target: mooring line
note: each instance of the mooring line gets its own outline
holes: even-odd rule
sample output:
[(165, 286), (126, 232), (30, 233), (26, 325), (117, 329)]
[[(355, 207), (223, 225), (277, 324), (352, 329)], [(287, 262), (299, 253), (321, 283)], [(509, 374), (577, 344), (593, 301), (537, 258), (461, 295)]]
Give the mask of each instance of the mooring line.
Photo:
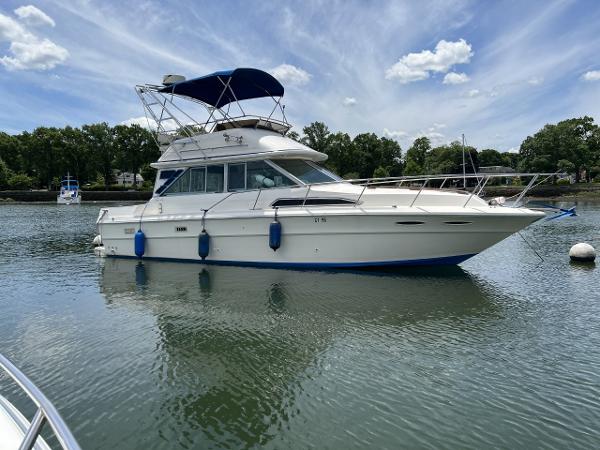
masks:
[(544, 259), (537, 251), (525, 238), (521, 233), (519, 230), (517, 233), (523, 240), (527, 245), (540, 259), (542, 263), (546, 261)]

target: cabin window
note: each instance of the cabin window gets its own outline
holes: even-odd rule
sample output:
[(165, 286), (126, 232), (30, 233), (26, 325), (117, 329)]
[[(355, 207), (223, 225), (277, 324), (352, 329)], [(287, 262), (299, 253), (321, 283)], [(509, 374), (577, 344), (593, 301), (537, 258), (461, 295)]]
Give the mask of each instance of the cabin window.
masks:
[(191, 174), (190, 192), (206, 192), (206, 167), (199, 167), (197, 168), (193, 168), (190, 170)]
[(334, 181), (340, 181), (340, 178), (328, 171), (311, 162), (298, 159), (278, 159), (273, 162), (303, 182), (308, 184), (315, 183), (322, 183)]
[(187, 170), (176, 180), (166, 189), (165, 193), (169, 194), (173, 194), (189, 192), (190, 176), (190, 172), (191, 171)]
[(228, 164), (228, 190), (231, 191), (246, 190), (245, 179), (245, 175), (246, 163), (241, 163), (239, 164)]
[(207, 166), (195, 167), (187, 170), (163, 192), (168, 195), (172, 194), (191, 193), (206, 193), (222, 192), (224, 184), (224, 165), (213, 165)]
[(207, 166), (207, 171), (206, 192), (211, 193), (219, 192), (223, 192), (224, 188), (224, 165), (213, 165), (211, 166)]
[(265, 189), (280, 187), (291, 186), (297, 185), (291, 179), (264, 161), (251, 161), (253, 162), (230, 164), (228, 166), (228, 191), (248, 190)]
[(174, 170), (162, 170), (159, 172), (158, 179), (156, 183), (155, 194), (161, 194), (182, 172), (183, 174), (183, 169), (178, 169)]
[(263, 189), (277, 187), (291, 186), (295, 185), (294, 181), (289, 178), (265, 162), (263, 161), (247, 162), (246, 179), (247, 189)]

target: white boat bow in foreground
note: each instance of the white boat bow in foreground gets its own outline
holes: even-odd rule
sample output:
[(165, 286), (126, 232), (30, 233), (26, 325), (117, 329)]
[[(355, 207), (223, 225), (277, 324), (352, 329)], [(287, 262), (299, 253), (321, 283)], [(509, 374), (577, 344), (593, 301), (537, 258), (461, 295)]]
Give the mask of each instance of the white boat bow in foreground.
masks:
[[(159, 139), (164, 149), (162, 156), (153, 166), (158, 170), (153, 198), (147, 204), (102, 209), (97, 222), (99, 235), (95, 240), (98, 255), (193, 261), (208, 263), (305, 268), (345, 268), (460, 263), (543, 217), (544, 213), (521, 207), (506, 207), (495, 201), (490, 203), (479, 197), (489, 179), (500, 175), (469, 175), (478, 185), (470, 192), (440, 188), (450, 179), (463, 176), (454, 175), (420, 178), (417, 187), (411, 185), (418, 181), (411, 177), (349, 181), (341, 179), (319, 165), (327, 156), (284, 136), (289, 128), (279, 100), (274, 101), (284, 117), (279, 121), (269, 117), (231, 116), (228, 105), (252, 98), (283, 96), (283, 87), (269, 74), (253, 69), (237, 69), (187, 81), (181, 80), (161, 86), (138, 86), (138, 92), (148, 113), (159, 125)], [(192, 125), (177, 118), (174, 112), (182, 110), (173, 100), (181, 96), (206, 108), (209, 113), (208, 121)], [(174, 130), (167, 129), (168, 123), (177, 125)], [(536, 174), (527, 174), (535, 182)], [(214, 119), (218, 112), (223, 118)]]
[(80, 450), (79, 446), (65, 423), (53, 405), (37, 387), (15, 366), (5, 357), (0, 354), (0, 369), (3, 369), (28, 396), (38, 408), (30, 423), (17, 408), (6, 398), (0, 395), (0, 449), (39, 450), (51, 450), (40, 434), (44, 425), (48, 423), (62, 449), (67, 450)]

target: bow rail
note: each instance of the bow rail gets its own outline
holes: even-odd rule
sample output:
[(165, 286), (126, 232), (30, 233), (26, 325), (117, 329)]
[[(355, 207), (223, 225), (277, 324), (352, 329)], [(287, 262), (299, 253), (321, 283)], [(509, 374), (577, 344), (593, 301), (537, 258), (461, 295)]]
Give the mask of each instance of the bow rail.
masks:
[(63, 450), (81, 450), (77, 442), (64, 421), (56, 409), (43, 393), (6, 357), (0, 354), (0, 366), (15, 382), (27, 395), (34, 403), (37, 407), (37, 411), (28, 427), (22, 430), (24, 434), (23, 440), (19, 446), (19, 450), (29, 450), (33, 449), (44, 425), (48, 423)]

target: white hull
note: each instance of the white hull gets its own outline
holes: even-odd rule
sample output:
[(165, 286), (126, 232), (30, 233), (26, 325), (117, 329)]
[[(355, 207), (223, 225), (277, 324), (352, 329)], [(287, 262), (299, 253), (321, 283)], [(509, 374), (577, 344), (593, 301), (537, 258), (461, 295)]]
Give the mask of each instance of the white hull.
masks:
[(81, 202), (81, 196), (71, 197), (63, 197), (59, 195), (58, 197), (57, 195), (57, 204), (62, 205), (80, 204)]
[[(540, 218), (540, 214), (526, 209), (498, 208), (484, 213), (475, 209), (465, 208), (459, 214), (448, 211), (436, 213), (407, 208), (403, 211), (381, 208), (368, 211), (358, 208), (316, 208), (301, 210), (279, 211), (278, 219), (282, 226), (281, 246), (276, 252), (269, 247), (269, 225), (273, 220), (273, 211), (252, 211), (241, 217), (215, 214), (205, 220), (205, 228), (210, 237), (210, 251), (204, 262), (198, 253), (198, 238), (202, 230), (201, 216), (142, 220), (141, 228), (145, 236), (144, 258), (183, 260), (211, 263), (295, 267), (366, 267), (429, 264), (457, 264), (491, 246)], [(108, 256), (135, 257), (134, 234), (140, 227), (139, 221), (101, 222), (100, 227), (104, 254)]]

